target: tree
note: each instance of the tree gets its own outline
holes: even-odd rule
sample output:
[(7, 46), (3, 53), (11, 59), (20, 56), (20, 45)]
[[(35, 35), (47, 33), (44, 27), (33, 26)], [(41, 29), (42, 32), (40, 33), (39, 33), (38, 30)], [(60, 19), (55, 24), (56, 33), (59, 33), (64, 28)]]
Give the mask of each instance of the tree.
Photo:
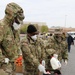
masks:
[(23, 24), (25, 25), (21, 26), (20, 31), (21, 34), (25, 34), (27, 30), (28, 24)]
[(44, 25), (41, 26), (41, 31), (42, 33), (47, 32), (48, 32), (48, 26)]

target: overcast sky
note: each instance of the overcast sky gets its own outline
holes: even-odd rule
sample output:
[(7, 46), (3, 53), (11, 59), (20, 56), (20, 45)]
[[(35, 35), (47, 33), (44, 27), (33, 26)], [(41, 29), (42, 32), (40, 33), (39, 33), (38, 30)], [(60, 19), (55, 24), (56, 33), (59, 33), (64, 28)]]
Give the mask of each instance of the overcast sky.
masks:
[(25, 17), (24, 21), (35, 22), (47, 22), (45, 23), (49, 26), (47, 27), (55, 26), (70, 27), (74, 27), (75, 29), (75, 0), (0, 0), (0, 19), (2, 19), (3, 18), (5, 14), (4, 11), (7, 4), (13, 1), (14, 2), (18, 4), (22, 7), (24, 11)]

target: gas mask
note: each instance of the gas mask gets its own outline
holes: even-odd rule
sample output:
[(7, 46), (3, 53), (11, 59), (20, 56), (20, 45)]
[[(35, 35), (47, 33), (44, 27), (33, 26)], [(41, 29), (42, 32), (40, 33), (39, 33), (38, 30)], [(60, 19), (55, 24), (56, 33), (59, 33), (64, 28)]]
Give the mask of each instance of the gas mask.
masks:
[(33, 36), (30, 37), (35, 41), (37, 40), (37, 35), (33, 35)]
[(15, 30), (16, 30), (20, 29), (21, 25), (21, 24), (14, 23), (13, 26)]

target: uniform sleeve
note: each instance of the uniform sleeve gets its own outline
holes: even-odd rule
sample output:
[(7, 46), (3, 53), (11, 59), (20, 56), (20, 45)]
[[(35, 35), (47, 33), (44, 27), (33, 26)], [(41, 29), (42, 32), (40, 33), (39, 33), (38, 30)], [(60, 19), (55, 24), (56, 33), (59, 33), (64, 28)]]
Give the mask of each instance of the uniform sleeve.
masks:
[[(3, 39), (3, 26), (0, 25), (0, 45), (1, 47), (1, 43)], [(4, 57), (5, 58), (2, 53), (2, 49), (0, 47), (0, 62), (4, 61)]]
[(0, 45), (2, 40), (3, 40), (3, 34), (4, 34), (3, 30), (4, 30), (2, 25), (0, 25)]
[(39, 63), (38, 59), (36, 59), (32, 54), (30, 50), (30, 49), (26, 43), (22, 43), (21, 48), (23, 56), (24, 61), (25, 61), (34, 66), (35, 65), (37, 65), (38, 67)]
[(17, 44), (18, 50), (17, 51), (19, 55), (23, 53), (21, 53), (20, 42), (20, 31), (18, 30), (14, 30), (14, 35), (15, 33), (14, 37), (15, 35), (16, 46)]
[(63, 50), (62, 53), (62, 57), (65, 61), (66, 58), (68, 61), (68, 46), (66, 41), (64, 41), (62, 45)]
[(41, 60), (44, 60), (45, 58), (45, 44), (43, 40), (41, 39), (40, 40), (41, 51)]

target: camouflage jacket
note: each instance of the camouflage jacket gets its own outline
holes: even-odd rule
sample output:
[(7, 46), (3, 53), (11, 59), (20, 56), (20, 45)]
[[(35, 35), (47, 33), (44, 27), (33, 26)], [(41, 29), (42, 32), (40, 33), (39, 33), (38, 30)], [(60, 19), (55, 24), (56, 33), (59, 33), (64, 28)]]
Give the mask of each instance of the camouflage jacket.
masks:
[(36, 42), (31, 41), (33, 40), (28, 41), (28, 39), (23, 39), (21, 43), (21, 48), (23, 56), (24, 61), (25, 69), (29, 70), (30, 69), (36, 69), (38, 66), (41, 60), (43, 60), (45, 55), (43, 54), (45, 54), (44, 49), (44, 44), (42, 40), (43, 39), (36, 39), (38, 40)]
[(14, 35), (14, 33), (11, 27), (9, 22), (6, 21), (8, 20), (4, 20), (4, 19), (0, 21), (0, 47), (2, 51), (2, 54), (6, 57), (12, 60), (13, 59), (17, 58), (18, 54), (18, 48), (16, 39)]

